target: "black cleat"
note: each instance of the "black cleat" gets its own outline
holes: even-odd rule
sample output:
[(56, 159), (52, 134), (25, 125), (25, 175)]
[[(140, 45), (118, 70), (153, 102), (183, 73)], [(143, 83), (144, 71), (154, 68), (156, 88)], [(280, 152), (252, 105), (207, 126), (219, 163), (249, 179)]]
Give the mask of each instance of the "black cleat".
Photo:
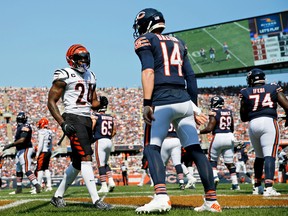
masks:
[(94, 205), (97, 209), (104, 210), (108, 210), (112, 209), (112, 205), (105, 203), (100, 199), (96, 201)]
[(41, 192), (41, 188), (40, 184), (36, 184), (35, 186), (36, 190), (36, 193), (40, 193)]
[(50, 202), (51, 204), (58, 208), (62, 208), (66, 206), (66, 204), (63, 198), (59, 196), (57, 197), (55, 197), (53, 196)]

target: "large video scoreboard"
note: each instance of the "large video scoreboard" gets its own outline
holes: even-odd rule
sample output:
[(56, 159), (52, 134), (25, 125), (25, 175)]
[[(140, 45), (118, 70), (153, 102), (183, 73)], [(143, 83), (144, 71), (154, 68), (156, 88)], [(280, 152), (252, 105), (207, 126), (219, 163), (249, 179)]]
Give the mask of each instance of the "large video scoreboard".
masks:
[[(288, 68), (288, 11), (260, 16), (208, 26), (169, 33), (166, 34), (173, 35), (184, 40), (188, 48), (188, 55), (196, 76), (200, 77), (242, 73), (247, 71), (254, 67), (262, 68), (264, 70), (271, 70), (275, 69)], [(214, 53), (215, 59), (209, 55)]]

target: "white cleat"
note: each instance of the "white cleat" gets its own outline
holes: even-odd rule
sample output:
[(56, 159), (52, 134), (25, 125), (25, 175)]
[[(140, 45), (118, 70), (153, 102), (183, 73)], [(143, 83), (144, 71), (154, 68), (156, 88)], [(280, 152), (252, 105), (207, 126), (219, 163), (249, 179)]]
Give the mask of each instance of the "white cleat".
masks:
[(102, 186), (98, 192), (99, 193), (108, 193), (109, 192), (108, 187), (103, 188)]
[(35, 187), (34, 189), (30, 191), (32, 195), (33, 194), (37, 194), (36, 189)]
[(265, 189), (261, 186), (255, 187), (253, 185), (253, 190), (252, 194), (255, 195), (262, 195), (264, 190)]
[(143, 183), (141, 183), (137, 184), (138, 187), (142, 187), (143, 185)]
[(197, 179), (196, 178), (192, 178), (194, 179), (189, 180), (186, 185), (185, 188), (186, 189), (190, 188), (191, 189), (195, 189), (196, 187), (196, 183)]
[(268, 188), (264, 188), (263, 196), (279, 196), (282, 194), (278, 192), (272, 187), (266, 187)]
[(144, 206), (139, 207), (134, 211), (138, 214), (144, 213), (161, 212), (167, 212), (171, 210), (171, 203), (170, 199), (168, 195), (154, 195), (154, 197), (149, 203), (144, 205)]
[(51, 187), (47, 187), (45, 191), (48, 192), (53, 190), (53, 188)]
[(203, 205), (199, 207), (195, 207), (194, 210), (194, 211), (201, 212), (205, 211), (216, 212), (222, 212), (222, 210), (220, 204), (216, 201), (204, 201), (204, 204)]

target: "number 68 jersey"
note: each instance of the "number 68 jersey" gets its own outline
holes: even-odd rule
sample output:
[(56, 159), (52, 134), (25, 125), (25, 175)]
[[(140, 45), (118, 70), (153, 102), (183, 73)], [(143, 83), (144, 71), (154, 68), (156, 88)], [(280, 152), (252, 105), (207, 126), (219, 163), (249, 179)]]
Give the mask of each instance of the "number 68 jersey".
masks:
[(262, 117), (266, 116), (275, 119), (277, 118), (277, 96), (278, 92), (282, 91), (282, 87), (275, 83), (270, 83), (272, 84), (268, 84), (251, 87), (245, 88), (240, 91), (240, 97), (244, 101), (245, 105), (248, 109), (248, 115), (249, 121), (250, 121), (255, 118)]
[(53, 83), (58, 80), (60, 80), (66, 83), (65, 91), (62, 96), (62, 100), (65, 108), (64, 113), (70, 113), (82, 116), (90, 117), (90, 113), (92, 104), (92, 97), (96, 87), (96, 77), (94, 73), (88, 70), (84, 73), (80, 73), (75, 70), (71, 68), (66, 68), (62, 69), (54, 71)]

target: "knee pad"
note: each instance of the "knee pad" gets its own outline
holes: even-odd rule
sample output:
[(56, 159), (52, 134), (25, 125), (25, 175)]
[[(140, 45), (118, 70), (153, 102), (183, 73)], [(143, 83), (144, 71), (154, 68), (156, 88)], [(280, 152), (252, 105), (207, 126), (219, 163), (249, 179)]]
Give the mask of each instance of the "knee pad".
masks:
[(230, 173), (231, 175), (231, 173), (235, 173), (236, 172), (236, 168), (234, 164), (235, 163), (225, 163), (226, 166)]

